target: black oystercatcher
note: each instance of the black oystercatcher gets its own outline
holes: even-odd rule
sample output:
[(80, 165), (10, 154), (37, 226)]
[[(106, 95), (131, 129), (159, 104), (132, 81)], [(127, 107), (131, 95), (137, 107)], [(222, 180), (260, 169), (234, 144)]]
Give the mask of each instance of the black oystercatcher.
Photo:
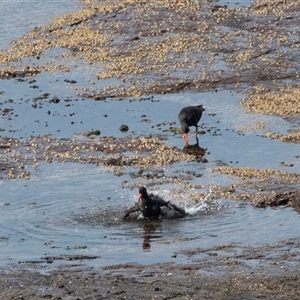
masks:
[(139, 189), (139, 193), (138, 202), (132, 207), (125, 211), (125, 214), (123, 218), (124, 219), (128, 217), (130, 213), (140, 211), (143, 215), (143, 217), (148, 219), (151, 218), (157, 219), (158, 218), (162, 215), (161, 207), (167, 207), (178, 212), (183, 215), (185, 215), (186, 214), (184, 209), (180, 208), (175, 205), (163, 200), (162, 198), (157, 195), (151, 194), (148, 195), (147, 191), (145, 187), (140, 187)]
[(189, 146), (188, 137), (189, 127), (191, 126), (195, 126), (196, 128), (196, 133), (195, 133), (197, 136), (198, 128), (198, 123), (202, 115), (202, 112), (206, 110), (201, 106), (203, 105), (199, 105), (197, 106), (191, 106), (183, 108), (179, 113), (178, 118), (180, 122), (182, 130), (184, 134), (183, 135), (185, 142), (185, 146)]

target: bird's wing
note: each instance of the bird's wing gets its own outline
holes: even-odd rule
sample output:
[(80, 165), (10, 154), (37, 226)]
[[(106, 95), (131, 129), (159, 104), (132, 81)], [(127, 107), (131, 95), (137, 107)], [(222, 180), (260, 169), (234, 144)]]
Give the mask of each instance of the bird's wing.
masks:
[(131, 213), (135, 212), (140, 211), (140, 208), (138, 204), (135, 204), (134, 206), (126, 210), (124, 215), (123, 218), (124, 219), (128, 217)]
[(168, 201), (168, 205), (167, 205), (169, 208), (174, 210), (182, 214), (183, 215), (187, 214), (186, 213), (184, 209), (179, 207), (176, 205), (169, 202)]

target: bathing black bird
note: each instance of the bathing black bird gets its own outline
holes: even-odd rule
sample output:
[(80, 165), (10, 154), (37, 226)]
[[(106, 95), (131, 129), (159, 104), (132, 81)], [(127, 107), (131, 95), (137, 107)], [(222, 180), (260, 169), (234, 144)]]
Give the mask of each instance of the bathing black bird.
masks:
[(161, 206), (162, 207), (167, 207), (178, 212), (182, 215), (186, 215), (185, 210), (171, 203), (164, 200), (160, 197), (158, 195), (150, 194), (148, 195), (147, 191), (145, 187), (140, 187), (139, 189), (139, 193), (138, 202), (132, 207), (125, 211), (125, 213), (123, 217), (123, 219), (127, 218), (131, 213), (140, 211), (143, 215), (144, 218), (149, 219), (158, 219), (162, 214)]
[(189, 127), (194, 126), (196, 127), (196, 133), (195, 133), (197, 136), (198, 128), (198, 123), (202, 115), (202, 112), (205, 111), (205, 110), (202, 105), (197, 105), (199, 106), (191, 106), (183, 108), (179, 113), (178, 118), (180, 122), (183, 133), (183, 135), (185, 142), (185, 146), (189, 146), (188, 136), (189, 128)]

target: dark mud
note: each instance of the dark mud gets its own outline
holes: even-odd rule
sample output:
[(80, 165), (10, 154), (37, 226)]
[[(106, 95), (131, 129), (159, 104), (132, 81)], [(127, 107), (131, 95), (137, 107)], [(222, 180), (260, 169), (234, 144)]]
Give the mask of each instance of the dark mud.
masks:
[(208, 249), (197, 249), (177, 254), (189, 256), (191, 262), (185, 265), (173, 263), (168, 263), (152, 265), (141, 265), (127, 264), (110, 266), (99, 269), (87, 268), (79, 262), (86, 258), (74, 258), (74, 264), (69, 267), (61, 267), (46, 274), (40, 274), (42, 270), (32, 264), (22, 265), (13, 269), (0, 272), (0, 299), (118, 299), (260, 299), (299, 299), (299, 262), (300, 256), (299, 247), (300, 241), (296, 239), (284, 241), (272, 246), (267, 244), (262, 247), (252, 247), (235, 244), (224, 245)]

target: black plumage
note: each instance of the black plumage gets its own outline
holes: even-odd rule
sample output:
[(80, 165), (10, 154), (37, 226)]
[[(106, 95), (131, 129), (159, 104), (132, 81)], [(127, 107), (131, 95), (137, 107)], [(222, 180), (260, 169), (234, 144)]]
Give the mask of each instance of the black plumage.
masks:
[(143, 215), (144, 218), (148, 219), (152, 218), (156, 219), (160, 217), (162, 214), (161, 207), (167, 207), (172, 210), (174, 210), (178, 212), (183, 215), (185, 215), (185, 211), (181, 208), (162, 199), (160, 196), (151, 194), (148, 195), (147, 191), (145, 187), (140, 187), (139, 189), (139, 193), (138, 202), (132, 207), (125, 211), (125, 213), (123, 217), (123, 219), (127, 218), (131, 213), (140, 211)]
[(196, 135), (198, 131), (198, 123), (201, 118), (202, 114), (205, 110), (202, 105), (197, 105), (199, 106), (191, 106), (183, 108), (179, 113), (178, 118), (180, 122), (182, 131), (183, 131), (183, 136), (185, 140), (185, 146), (189, 146), (188, 137), (189, 127), (194, 126), (196, 127)]

